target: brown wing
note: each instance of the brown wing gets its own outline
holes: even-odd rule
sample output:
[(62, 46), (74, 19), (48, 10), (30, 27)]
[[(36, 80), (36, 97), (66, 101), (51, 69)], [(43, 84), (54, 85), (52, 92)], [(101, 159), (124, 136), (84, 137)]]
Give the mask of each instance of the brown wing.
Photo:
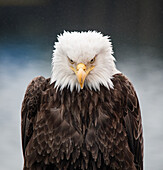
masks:
[(44, 90), (47, 83), (46, 79), (43, 77), (42, 76), (34, 78), (28, 86), (26, 91), (22, 105), (21, 114), (21, 124), (22, 142), (23, 154), (25, 157), (25, 150), (28, 143), (33, 133), (33, 123), (35, 116), (36, 115), (39, 108), (41, 93), (42, 90)]
[(123, 97), (124, 96), (123, 100), (125, 108), (124, 109), (124, 126), (126, 127), (126, 131), (128, 136), (128, 141), (130, 149), (134, 156), (134, 160), (136, 168), (139, 170), (143, 170), (143, 144), (142, 125), (141, 113), (140, 111), (139, 102), (135, 91), (132, 84), (129, 81), (126, 77), (121, 74), (120, 74), (116, 76), (117, 81), (118, 79), (117, 88), (121, 87), (119, 90), (121, 89), (122, 93)]
[[(65, 112), (65, 107), (61, 102), (62, 98), (67, 98), (66, 94), (60, 97), (60, 92), (56, 92), (54, 88), (54, 84), (50, 85), (49, 80), (42, 77), (38, 77), (33, 80), (29, 85), (26, 92), (22, 106), (22, 140), (24, 159), (24, 169), (35, 169), (39, 168), (42, 169), (47, 166), (48, 168), (51, 166), (55, 169), (71, 166), (69, 161), (70, 157), (73, 163), (76, 161), (80, 154), (80, 147), (82, 142), (82, 138), (80, 134), (69, 124), (63, 119), (63, 112)], [(59, 162), (66, 157), (66, 160), (62, 163)], [(66, 99), (69, 101), (71, 99)]]

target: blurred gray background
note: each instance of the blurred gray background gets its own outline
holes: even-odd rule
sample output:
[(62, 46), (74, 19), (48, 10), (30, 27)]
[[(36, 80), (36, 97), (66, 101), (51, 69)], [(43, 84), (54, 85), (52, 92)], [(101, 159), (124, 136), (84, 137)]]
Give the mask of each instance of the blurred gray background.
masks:
[(145, 149), (145, 170), (163, 170), (163, 108), (163, 45), (163, 11), (162, 0), (81, 0), (76, 0), (72, 1), (64, 0), (9, 0), (0, 0), (0, 169), (5, 170), (17, 170), (22, 169), (23, 161), (21, 146), (20, 123), (20, 117), (21, 105), (27, 85), (35, 77), (41, 75), (49, 78), (51, 74), (51, 61), (53, 45), (56, 40), (56, 36), (66, 30), (70, 31), (75, 30), (79, 31), (84, 30), (96, 30), (101, 32), (106, 35), (110, 35), (114, 48), (114, 55), (117, 60), (117, 66), (123, 73), (127, 75), (134, 85), (139, 97), (142, 113), (144, 131)]

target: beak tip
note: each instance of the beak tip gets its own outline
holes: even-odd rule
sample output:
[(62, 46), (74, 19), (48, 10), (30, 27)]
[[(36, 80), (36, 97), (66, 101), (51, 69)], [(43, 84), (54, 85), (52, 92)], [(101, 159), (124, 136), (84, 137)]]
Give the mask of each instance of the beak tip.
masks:
[(84, 85), (82, 83), (80, 86), (82, 90), (84, 86)]

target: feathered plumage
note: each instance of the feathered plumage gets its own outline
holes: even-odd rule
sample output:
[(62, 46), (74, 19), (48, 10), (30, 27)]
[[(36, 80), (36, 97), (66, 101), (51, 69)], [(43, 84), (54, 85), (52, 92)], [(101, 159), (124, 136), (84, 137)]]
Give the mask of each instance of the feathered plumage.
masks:
[[(22, 142), (24, 158), (24, 170), (47, 169), (87, 169), (91, 170), (98, 169), (107, 169), (114, 170), (118, 169), (139, 170), (143, 170), (143, 147), (142, 124), (139, 103), (134, 88), (127, 78), (116, 69), (114, 63), (114, 59), (112, 55), (111, 45), (108, 38), (99, 33), (94, 32), (74, 33), (69, 33), (65, 32), (59, 39), (59, 43), (56, 43), (53, 58), (53, 63), (52, 78), (47, 79), (40, 77), (34, 78), (27, 88), (22, 107), (22, 115), (21, 113), (22, 122), (21, 126), (22, 132)], [(99, 41), (100, 46), (95, 41)]]

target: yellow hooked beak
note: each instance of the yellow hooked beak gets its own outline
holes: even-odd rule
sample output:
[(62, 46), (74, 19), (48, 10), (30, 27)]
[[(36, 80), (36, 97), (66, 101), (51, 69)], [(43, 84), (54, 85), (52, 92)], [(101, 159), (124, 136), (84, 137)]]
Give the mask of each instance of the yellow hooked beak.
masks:
[(77, 77), (78, 81), (80, 85), (81, 89), (83, 89), (85, 79), (89, 72), (94, 69), (95, 66), (91, 66), (91, 67), (87, 69), (85, 64), (81, 63), (77, 65), (76, 69), (72, 67), (70, 67), (75, 73)]

